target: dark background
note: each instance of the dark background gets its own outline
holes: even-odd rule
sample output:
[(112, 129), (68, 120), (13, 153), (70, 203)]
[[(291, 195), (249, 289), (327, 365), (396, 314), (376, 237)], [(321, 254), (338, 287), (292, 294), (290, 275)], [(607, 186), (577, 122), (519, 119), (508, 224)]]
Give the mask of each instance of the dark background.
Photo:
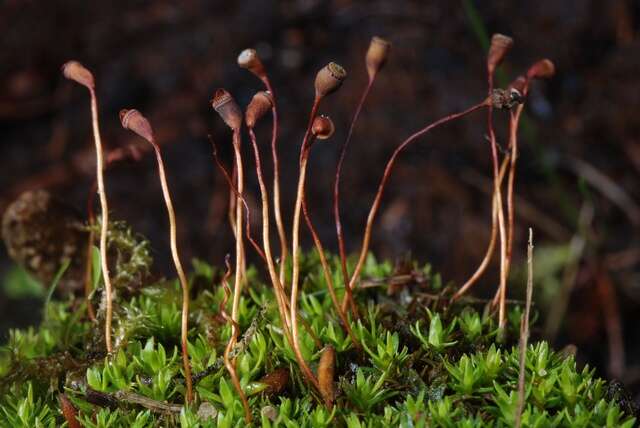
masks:
[[(207, 135), (212, 134), (227, 165), (231, 160), (229, 131), (208, 105), (215, 88), (226, 87), (244, 107), (261, 86), (257, 78), (236, 66), (236, 56), (245, 47), (255, 47), (265, 62), (277, 94), (281, 118), (280, 148), (285, 216), (289, 225), (297, 175), (297, 156), (312, 98), (314, 73), (329, 61), (341, 63), (350, 74), (342, 89), (325, 101), (320, 112), (331, 115), (338, 129), (333, 139), (314, 148), (309, 167), (308, 194), (311, 211), (326, 247), (336, 250), (330, 195), (338, 150), (366, 81), (364, 55), (371, 35), (380, 35), (394, 42), (390, 61), (377, 80), (358, 124), (343, 175), (343, 220), (349, 252), (358, 251), (363, 225), (386, 160), (399, 141), (430, 122), (480, 101), (486, 95), (485, 47), (493, 31), (512, 35), (516, 43), (503, 67), (499, 82), (504, 86), (540, 57), (552, 58), (558, 70), (554, 80), (534, 84), (525, 110), (517, 184), (518, 206), (514, 272), (510, 295), (521, 298), (524, 281), (519, 273), (526, 250), (526, 228), (534, 228), (536, 248), (537, 337), (544, 337), (550, 314), (557, 314), (559, 333), (548, 337), (558, 348), (575, 343), (579, 361), (598, 367), (599, 373), (620, 379), (635, 392), (640, 391), (638, 311), (640, 302), (638, 227), (640, 223), (640, 138), (640, 37), (640, 4), (636, 1), (539, 0), (535, 2), (487, 1), (264, 1), (46, 1), (7, 0), (0, 7), (0, 212), (24, 189), (47, 188), (79, 208), (84, 208), (95, 170), (87, 91), (61, 77), (60, 66), (69, 59), (77, 59), (93, 71), (97, 81), (102, 133), (108, 150), (141, 141), (119, 126), (118, 110), (135, 106), (151, 120), (164, 153), (178, 218), (182, 259), (197, 257), (218, 265), (234, 247), (226, 218), (227, 187), (214, 165)], [(422, 263), (428, 261), (449, 281), (465, 281), (482, 259), (489, 237), (491, 169), (484, 114), (479, 113), (429, 134), (400, 157), (391, 180), (375, 228), (372, 249), (382, 258), (394, 259), (410, 254)], [(125, 220), (152, 240), (156, 272), (171, 275), (166, 216), (153, 158), (147, 154), (140, 162), (117, 165), (107, 172), (107, 190), (113, 217)], [(16, 300), (2, 293), (0, 297), (0, 334), (4, 342), (9, 327), (24, 327), (36, 323), (42, 303), (36, 299)], [(495, 263), (476, 292), (488, 296), (497, 284)], [(266, 119), (258, 128), (266, 163), (270, 124)], [(505, 141), (505, 114), (496, 115), (499, 141)], [(250, 202), (258, 196), (254, 174), (249, 174)], [(5, 251), (1, 252), (2, 273), (11, 267)]]

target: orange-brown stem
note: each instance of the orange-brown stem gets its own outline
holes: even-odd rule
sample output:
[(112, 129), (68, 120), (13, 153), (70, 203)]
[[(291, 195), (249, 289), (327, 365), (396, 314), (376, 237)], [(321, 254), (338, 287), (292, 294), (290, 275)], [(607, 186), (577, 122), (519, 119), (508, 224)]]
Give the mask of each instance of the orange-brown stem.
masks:
[[(485, 272), (493, 256), (497, 235), (497, 206), (498, 202), (494, 191), (492, 194), (492, 224), (489, 244), (484, 257), (480, 265), (474, 273), (454, 295), (450, 301), (454, 302), (464, 295), (478, 280)], [(510, 155), (508, 155), (503, 160), (500, 170), (499, 180), (501, 184), (509, 164)]]
[(278, 116), (275, 93), (269, 79), (265, 75), (263, 82), (266, 88), (271, 94), (273, 103), (272, 108), (272, 113), (273, 123), (272, 130), (271, 147), (273, 167), (273, 194), (274, 212), (275, 220), (280, 242), (279, 278), (280, 282), (284, 287), (286, 262), (288, 257), (288, 242), (282, 218), (280, 196), (280, 183), (279, 160), (277, 148), (278, 122)]
[[(341, 307), (336, 294), (331, 270), (327, 261), (326, 256), (321, 241), (317, 232), (314, 227), (307, 208), (306, 199), (303, 188), (302, 201), (302, 209), (306, 224), (311, 234), (319, 256), (329, 294), (343, 326), (343, 328), (350, 338), (355, 348), (360, 351), (362, 348), (359, 342), (353, 333), (348, 319), (346, 315), (346, 311)], [(305, 162), (309, 155), (309, 147), (305, 156)]]
[(101, 222), (100, 243), (101, 267), (103, 279), (105, 287), (106, 301), (105, 330), (105, 340), (107, 352), (109, 353), (113, 352), (111, 336), (112, 316), (113, 316), (112, 287), (109, 271), (107, 255), (107, 240), (109, 217), (108, 206), (104, 182), (104, 165), (102, 143), (99, 128), (97, 98), (94, 88), (89, 88), (91, 103), (92, 123), (96, 152), (97, 185), (101, 208)]
[(297, 306), (299, 286), (300, 251), (299, 240), (299, 232), (300, 218), (304, 188), (307, 161), (306, 157), (307, 147), (310, 144), (311, 130), (319, 105), (321, 98), (316, 97), (313, 104), (310, 115), (309, 123), (304, 136), (301, 148), (300, 159), (300, 168), (294, 214), (292, 232), (292, 264), (293, 262), (290, 302), (290, 316), (292, 328), (293, 347), (301, 370), (309, 382), (319, 391), (319, 385), (317, 379), (305, 361), (300, 348), (299, 341), (297, 319)]
[[(502, 199), (501, 186), (499, 178), (499, 163), (496, 138), (493, 126), (493, 105), (489, 103), (487, 114), (487, 123), (490, 142), (493, 168), (494, 182), (494, 192), (497, 203), (497, 214), (498, 228), (500, 240), (500, 282), (498, 290), (500, 294), (499, 321), (499, 330), (503, 331), (506, 324), (506, 271), (507, 241), (504, 217), (504, 211)], [(493, 78), (494, 68), (489, 68), (488, 73), (488, 93), (490, 97), (493, 90)]]
[(236, 370), (235, 358), (231, 359), (230, 355), (237, 341), (239, 334), (239, 326), (227, 313), (226, 308), (231, 292), (228, 280), (231, 275), (231, 268), (229, 260), (229, 255), (225, 259), (226, 270), (222, 280), (222, 284), (224, 292), (224, 297), (219, 306), (220, 314), (224, 319), (232, 328), (231, 335), (223, 353), (223, 359), (225, 367), (229, 373), (233, 384), (242, 401), (245, 414), (245, 420), (249, 425), (253, 421), (250, 408), (246, 397), (240, 383)]
[(333, 211), (336, 229), (341, 266), (345, 291), (345, 297), (351, 309), (352, 314), (356, 319), (358, 315), (357, 309), (353, 300), (351, 288), (348, 286), (349, 282), (349, 275), (347, 265), (346, 252), (340, 214), (339, 196), (342, 167), (348, 146), (352, 136), (355, 126), (367, 97), (371, 89), (377, 73), (374, 73), (370, 79), (359, 101), (346, 138), (340, 149), (340, 154), (335, 174), (333, 194)]
[[(386, 165), (384, 172), (368, 216), (360, 252), (358, 261), (349, 282), (348, 286), (353, 290), (357, 282), (365, 261), (370, 242), (372, 226), (384, 192), (385, 187), (393, 167), (398, 156), (404, 149), (417, 139), (431, 130), (441, 125), (463, 117), (473, 112), (489, 105), (490, 99), (488, 98), (482, 102), (473, 106), (468, 109), (461, 112), (448, 115), (426, 126), (409, 137), (396, 148)], [(343, 310), (346, 306), (347, 302), (345, 297), (342, 303)]]
[(193, 399), (191, 368), (188, 353), (188, 325), (189, 303), (189, 287), (187, 279), (180, 260), (177, 245), (175, 212), (174, 210), (169, 190), (163, 162), (159, 146), (152, 140), (150, 141), (155, 151), (161, 185), (169, 219), (170, 231), (170, 243), (172, 256), (182, 290), (181, 340), (182, 356), (185, 380), (186, 382), (186, 402), (191, 403)]

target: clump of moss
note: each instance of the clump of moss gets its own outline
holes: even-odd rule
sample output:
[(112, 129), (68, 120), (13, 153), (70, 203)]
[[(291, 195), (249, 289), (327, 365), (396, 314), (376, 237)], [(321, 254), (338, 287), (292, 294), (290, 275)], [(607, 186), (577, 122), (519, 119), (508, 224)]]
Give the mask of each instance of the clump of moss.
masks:
[[(522, 311), (519, 305), (510, 306), (506, 342), (496, 342), (498, 327), (493, 318), (484, 313), (485, 302), (468, 299), (449, 305), (452, 290), (428, 267), (413, 263), (397, 266), (369, 257), (363, 271), (364, 283), (354, 297), (361, 316), (350, 325), (363, 350), (358, 351), (340, 325), (340, 319), (329, 296), (317, 252), (301, 256), (302, 289), (300, 301), (300, 344), (304, 357), (316, 371), (325, 344), (333, 346), (336, 356), (333, 379), (334, 405), (329, 409), (301, 375), (293, 350), (283, 336), (273, 288), (262, 282), (254, 269), (247, 270), (248, 291), (241, 296), (238, 321), (243, 335), (233, 349), (240, 383), (249, 402), (255, 426), (272, 427), (322, 427), (331, 425), (348, 427), (421, 426), (514, 426), (518, 404), (519, 351), (516, 345)], [(219, 270), (198, 261), (190, 280), (193, 293), (188, 346), (192, 365), (195, 400), (192, 406), (184, 407), (185, 382), (180, 357), (180, 288), (175, 280), (152, 283), (120, 301), (114, 319), (116, 352), (106, 357), (95, 339), (103, 329), (86, 319), (81, 300), (50, 301), (43, 324), (36, 330), (13, 331), (0, 356), (1, 394), (0, 426), (61, 426), (65, 421), (57, 394), (63, 392), (77, 410), (76, 421), (83, 427), (155, 426), (232, 427), (245, 425), (243, 405), (221, 361), (232, 328), (220, 316), (218, 308), (224, 297)], [(526, 354), (526, 397), (521, 426), (633, 426), (635, 420), (610, 384), (594, 375), (594, 369), (577, 367), (574, 357), (555, 352), (544, 341), (529, 345)], [(340, 275), (340, 259), (329, 257), (334, 276)]]

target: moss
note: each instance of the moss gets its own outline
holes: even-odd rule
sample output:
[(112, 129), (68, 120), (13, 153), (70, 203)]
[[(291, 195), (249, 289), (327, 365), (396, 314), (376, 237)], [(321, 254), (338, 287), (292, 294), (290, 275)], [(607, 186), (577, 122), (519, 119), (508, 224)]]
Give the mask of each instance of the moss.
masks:
[[(299, 307), (310, 329), (300, 332), (304, 355), (316, 369), (324, 345), (332, 345), (338, 354), (335, 376), (336, 402), (330, 411), (319, 396), (306, 385), (295, 363), (295, 356), (283, 337), (272, 290), (261, 281), (255, 270), (250, 270), (248, 292), (241, 298), (240, 325), (244, 335), (234, 351), (241, 384), (249, 399), (256, 426), (363, 427), (394, 426), (513, 426), (517, 409), (518, 349), (513, 345), (517, 339), (520, 308), (511, 306), (506, 343), (495, 343), (497, 326), (476, 299), (447, 306), (451, 290), (427, 267), (412, 264), (397, 269), (370, 256), (363, 273), (368, 286), (356, 294), (361, 317), (351, 325), (364, 350), (358, 352), (343, 331), (330, 300), (316, 253), (303, 256), (304, 289)], [(80, 424), (87, 427), (152, 426), (244, 426), (243, 408), (220, 359), (231, 329), (218, 314), (223, 294), (219, 270), (197, 261), (191, 279), (194, 296), (190, 318), (189, 346), (197, 401), (191, 408), (183, 408), (185, 386), (179, 354), (180, 326), (180, 289), (176, 281), (163, 281), (148, 285), (119, 302), (114, 324), (117, 352), (106, 357), (100, 339), (101, 327), (87, 320), (81, 301), (50, 301), (43, 324), (36, 330), (13, 331), (0, 356), (0, 370), (2, 389), (0, 420), (2, 426), (60, 426), (64, 421), (56, 393), (64, 391), (78, 410)], [(543, 341), (528, 346), (526, 357), (526, 403), (522, 417), (523, 426), (632, 426), (634, 422), (617, 386), (596, 377), (592, 368), (578, 368), (574, 359), (555, 352)], [(338, 259), (331, 260), (337, 279), (339, 274)], [(402, 273), (403, 283), (394, 280)]]

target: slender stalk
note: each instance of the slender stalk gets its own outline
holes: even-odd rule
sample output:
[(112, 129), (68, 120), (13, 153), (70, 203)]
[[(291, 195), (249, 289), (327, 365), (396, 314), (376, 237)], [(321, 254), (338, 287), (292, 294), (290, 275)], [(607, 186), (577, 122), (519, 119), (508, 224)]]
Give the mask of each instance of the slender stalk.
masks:
[[(493, 105), (489, 104), (487, 112), (487, 123), (490, 142), (493, 167), (494, 181), (494, 193), (497, 200), (497, 217), (500, 242), (500, 276), (499, 291), (500, 295), (499, 302), (499, 329), (502, 333), (506, 324), (506, 276), (507, 239), (505, 230), (504, 209), (502, 200), (501, 185), (499, 178), (499, 163), (496, 138), (493, 126)], [(493, 91), (493, 68), (488, 72), (488, 92), (490, 97)]]
[(349, 285), (349, 275), (347, 265), (346, 253), (340, 213), (339, 197), (340, 187), (340, 182), (342, 167), (348, 146), (352, 136), (355, 126), (367, 97), (372, 87), (376, 74), (372, 74), (374, 75), (370, 78), (357, 106), (354, 116), (351, 122), (347, 136), (340, 149), (340, 154), (335, 174), (333, 194), (333, 211), (336, 228), (336, 232), (337, 238), (345, 291), (345, 297), (351, 309), (352, 315), (357, 318), (357, 310), (352, 297), (352, 291)]
[(350, 338), (356, 350), (362, 350), (362, 347), (352, 331), (349, 321), (346, 315), (346, 311), (342, 309), (341, 305), (336, 294), (332, 276), (331, 269), (328, 264), (324, 250), (318, 234), (313, 224), (307, 209), (306, 200), (305, 196), (303, 194), (302, 205), (303, 216), (312, 236), (315, 245), (318, 252), (325, 279), (330, 297), (343, 326), (343, 328)]
[(101, 220), (100, 245), (101, 266), (102, 274), (105, 286), (106, 300), (105, 333), (105, 340), (107, 352), (112, 353), (113, 351), (111, 337), (111, 332), (113, 312), (112, 291), (112, 286), (109, 271), (107, 252), (107, 240), (109, 217), (108, 206), (105, 189), (103, 173), (104, 169), (103, 150), (99, 128), (97, 98), (94, 88), (89, 88), (91, 100), (92, 123), (96, 152), (96, 161), (98, 193), (101, 207)]
[(87, 202), (87, 209), (89, 229), (89, 233), (87, 239), (87, 246), (85, 266), (84, 289), (86, 308), (87, 306), (87, 315), (92, 322), (96, 322), (96, 317), (94, 309), (90, 299), (92, 283), (92, 270), (93, 266), (92, 262), (93, 248), (95, 237), (95, 233), (94, 229), (95, 223), (95, 215), (93, 206), (94, 204), (94, 197), (97, 187), (97, 182), (95, 179), (91, 186), (90, 194), (89, 194)]
[(285, 280), (285, 273), (286, 263), (288, 256), (288, 243), (285, 230), (283, 223), (281, 211), (279, 160), (277, 148), (278, 122), (278, 116), (275, 95), (270, 81), (266, 75), (262, 80), (265, 86), (272, 96), (273, 105), (272, 106), (272, 113), (273, 123), (272, 130), (271, 147), (273, 167), (273, 194), (274, 212), (275, 220), (280, 242), (280, 246), (281, 252), (280, 256), (279, 277), (280, 284), (284, 284)]
[[(244, 258), (244, 253), (243, 232), (242, 227), (243, 223), (242, 208), (240, 198), (238, 195), (236, 198), (236, 258), (234, 290), (232, 308), (232, 320), (237, 323), (238, 322), (240, 298), (242, 290), (244, 276), (242, 270)], [(242, 195), (244, 190), (244, 173), (240, 148), (241, 140), (239, 129), (233, 129), (233, 144), (237, 174), (237, 190), (239, 195)]]
[[(418, 138), (435, 128), (441, 125), (460, 118), (489, 105), (490, 99), (488, 98), (482, 102), (473, 106), (468, 109), (461, 112), (448, 115), (426, 126), (409, 137), (396, 148), (386, 165), (379, 187), (369, 212), (366, 225), (358, 261), (349, 282), (348, 287), (353, 290), (363, 267), (369, 247), (373, 222), (377, 213), (385, 187), (397, 157), (404, 149)], [(342, 303), (342, 309), (346, 308), (347, 301), (345, 297)]]
[(257, 143), (255, 134), (252, 128), (249, 128), (249, 133), (254, 153), (257, 175), (261, 194), (262, 202), (263, 244), (269, 275), (274, 288), (282, 324), (283, 324), (285, 333), (290, 343), (294, 343), (286, 326), (290, 327), (290, 322), (287, 317), (286, 308), (286, 300), (282, 284), (276, 272), (271, 250), (270, 240), (269, 207), (269, 201), (268, 192), (264, 180), (259, 150)]
[[(234, 182), (238, 180), (231, 175), (230, 175), (226, 168), (219, 159), (215, 142), (211, 138), (214, 159), (218, 167), (226, 180), (230, 190), (230, 195), (232, 195), (234, 200), (234, 210), (236, 206), (236, 199), (241, 202), (245, 210), (245, 219), (246, 225), (245, 230), (246, 236), (249, 241), (262, 260), (266, 261), (266, 257), (263, 251), (257, 242), (252, 237), (250, 225), (251, 224), (249, 207), (243, 195), (239, 193)], [(233, 228), (234, 238), (236, 237), (235, 220), (235, 211), (234, 213), (233, 219), (234, 229)], [(234, 165), (234, 173), (236, 169)]]
[(159, 147), (155, 141), (151, 140), (156, 156), (161, 186), (168, 214), (170, 230), (170, 245), (173, 260), (182, 289), (181, 339), (182, 357), (185, 375), (186, 389), (186, 402), (191, 403), (193, 399), (191, 369), (189, 360), (187, 343), (188, 337), (189, 292), (189, 287), (187, 279), (180, 260), (177, 246), (175, 213), (171, 198), (166, 176), (164, 165)]
[(224, 364), (232, 380), (232, 382), (242, 401), (245, 414), (245, 421), (250, 425), (252, 421), (252, 417), (250, 408), (246, 396), (243, 391), (236, 371), (235, 359), (230, 360), (230, 354), (237, 341), (239, 334), (239, 328), (238, 323), (233, 320), (228, 314), (225, 309), (230, 296), (231, 292), (228, 280), (231, 275), (231, 268), (228, 255), (225, 259), (226, 270), (222, 280), (222, 284), (224, 292), (224, 297), (220, 304), (220, 312), (225, 321), (231, 325), (232, 329), (231, 336), (225, 348), (223, 355)]
[(297, 194), (294, 209), (294, 215), (292, 231), (292, 261), (293, 265), (292, 274), (292, 279), (290, 295), (290, 313), (294, 353), (295, 353), (302, 372), (310, 383), (319, 391), (319, 384), (317, 379), (305, 361), (301, 351), (299, 343), (297, 319), (297, 306), (299, 282), (299, 265), (300, 261), (299, 230), (301, 209), (304, 192), (305, 179), (307, 162), (307, 156), (305, 155), (311, 134), (311, 128), (318, 109), (321, 98), (316, 96), (311, 110), (309, 123), (302, 142), (300, 157), (300, 168), (297, 189)]
[[(457, 300), (469, 290), (485, 272), (492, 258), (494, 252), (497, 235), (497, 219), (498, 201), (495, 196), (495, 192), (493, 192), (492, 217), (492, 225), (489, 245), (482, 261), (480, 265), (474, 273), (454, 295), (451, 300), (453, 302)], [(506, 170), (509, 165), (510, 155), (507, 155), (503, 160), (500, 170), (499, 182), (502, 183)]]
[(525, 312), (522, 316), (521, 321), (521, 326), (519, 346), (519, 365), (518, 388), (518, 398), (516, 410), (515, 426), (518, 428), (521, 426), (522, 418), (522, 414), (525, 402), (525, 368), (526, 352), (528, 344), (529, 332), (529, 321), (533, 287), (533, 236), (532, 229), (529, 229), (529, 239), (527, 255), (527, 280), (526, 297)]

